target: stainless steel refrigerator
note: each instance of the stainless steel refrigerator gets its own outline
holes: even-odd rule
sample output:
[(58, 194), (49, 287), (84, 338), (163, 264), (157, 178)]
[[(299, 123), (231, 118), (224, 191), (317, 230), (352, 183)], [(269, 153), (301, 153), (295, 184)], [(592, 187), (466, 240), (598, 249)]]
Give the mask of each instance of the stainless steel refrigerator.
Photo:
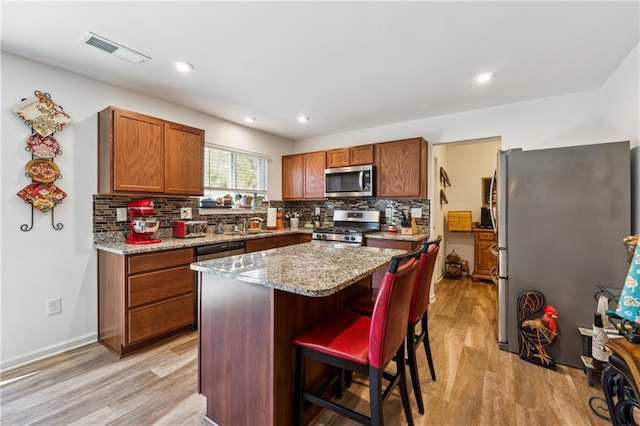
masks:
[(517, 298), (525, 290), (539, 290), (544, 294), (546, 301), (557, 309), (559, 337), (546, 350), (557, 363), (580, 368), (581, 342), (577, 326), (591, 327), (596, 306), (594, 295), (598, 285), (621, 288), (628, 268), (626, 252), (621, 240), (631, 232), (630, 159), (630, 142), (617, 142), (589, 145), (526, 151), (519, 150), (499, 151), (495, 177), (496, 205), (492, 210), (496, 221), (494, 228), (497, 233), (498, 259), (498, 340), (500, 348), (518, 354)]

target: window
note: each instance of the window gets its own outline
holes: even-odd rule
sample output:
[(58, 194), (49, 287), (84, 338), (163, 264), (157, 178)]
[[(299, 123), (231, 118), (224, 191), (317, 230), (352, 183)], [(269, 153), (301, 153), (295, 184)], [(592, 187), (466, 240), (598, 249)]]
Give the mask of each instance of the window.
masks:
[(257, 194), (266, 196), (267, 191), (268, 157), (252, 153), (238, 151), (206, 143), (205, 148), (204, 183), (206, 196), (219, 197), (229, 193), (252, 195)]

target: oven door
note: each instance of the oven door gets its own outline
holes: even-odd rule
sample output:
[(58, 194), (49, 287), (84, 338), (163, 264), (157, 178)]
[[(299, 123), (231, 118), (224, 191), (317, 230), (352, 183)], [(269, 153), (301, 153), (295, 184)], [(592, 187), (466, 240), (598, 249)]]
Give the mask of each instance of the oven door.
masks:
[(373, 165), (366, 165), (364, 166), (357, 166), (325, 169), (325, 197), (350, 197), (373, 196)]

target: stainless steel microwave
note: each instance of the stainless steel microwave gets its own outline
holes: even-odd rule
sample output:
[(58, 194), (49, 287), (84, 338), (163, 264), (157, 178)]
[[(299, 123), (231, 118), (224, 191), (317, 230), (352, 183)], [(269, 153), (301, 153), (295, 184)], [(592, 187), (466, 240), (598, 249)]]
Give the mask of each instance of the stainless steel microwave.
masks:
[(364, 165), (362, 166), (356, 166), (325, 169), (325, 197), (360, 197), (373, 196), (374, 176), (374, 165)]

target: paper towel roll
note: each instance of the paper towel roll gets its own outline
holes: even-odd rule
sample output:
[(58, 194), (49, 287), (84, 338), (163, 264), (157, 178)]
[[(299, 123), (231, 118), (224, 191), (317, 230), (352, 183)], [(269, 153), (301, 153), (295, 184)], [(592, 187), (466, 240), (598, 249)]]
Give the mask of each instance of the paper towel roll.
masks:
[(276, 229), (277, 221), (276, 223), (277, 217), (277, 209), (275, 208), (268, 208), (267, 213), (267, 229), (270, 230), (274, 230)]

